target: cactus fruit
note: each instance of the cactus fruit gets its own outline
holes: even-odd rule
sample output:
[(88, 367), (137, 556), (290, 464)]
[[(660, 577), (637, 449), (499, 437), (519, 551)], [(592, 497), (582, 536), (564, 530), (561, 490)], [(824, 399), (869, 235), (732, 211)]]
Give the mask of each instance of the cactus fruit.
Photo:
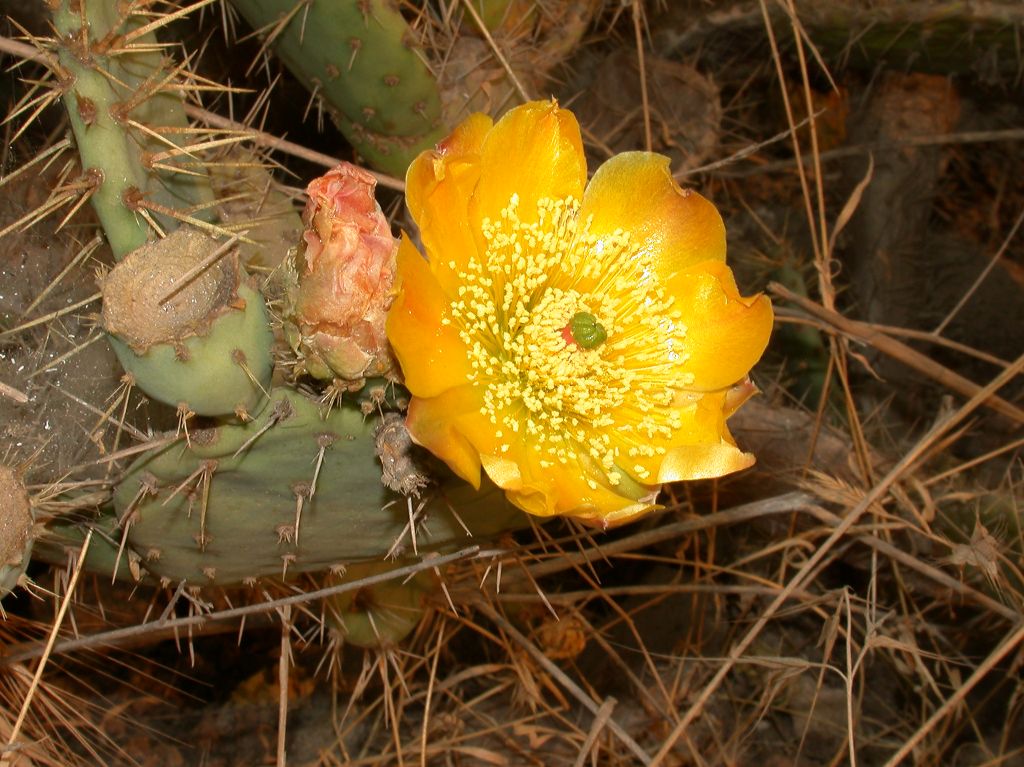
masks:
[(103, 279), (103, 325), (122, 364), (142, 390), (159, 401), (199, 415), (248, 417), (265, 396), (270, 383), (272, 337), (262, 296), (246, 284), (236, 254), (230, 251), (231, 242), (220, 244), (199, 230), (183, 226), (159, 241), (142, 246), (131, 253)]
[(202, 584), (226, 585), (262, 577), (328, 569), (357, 560), (381, 559), (406, 548), (435, 550), (464, 543), (468, 532), (486, 537), (527, 523), (522, 513), (510, 506), (494, 487), (477, 492), (462, 483), (434, 488), (423, 501), (391, 491), (381, 483), (381, 467), (374, 450), (377, 418), (367, 418), (357, 408), (344, 405), (322, 419), (319, 404), (290, 389), (274, 389), (268, 404), (252, 422), (190, 432), (188, 448), (176, 443), (147, 453), (134, 463), (113, 493), (126, 558), (158, 578)]
[(24, 573), (32, 552), (34, 521), (28, 494), (24, 484), (11, 468), (0, 464), (0, 597), (5, 596), (15, 588)]
[(195, 155), (178, 148), (189, 130), (180, 93), (168, 86), (177, 72), (168, 68), (153, 32), (144, 30), (146, 3), (88, 2), (50, 0), (57, 37), (57, 73), (84, 170), (83, 177), (92, 185), (91, 200), (117, 259), (150, 240), (153, 223), (164, 230), (175, 224), (174, 218), (199, 221), (212, 205), (213, 195), (207, 176), (192, 166)]
[(387, 311), (391, 305), (397, 243), (374, 195), (376, 180), (370, 173), (345, 162), (309, 184), (307, 206), (304, 215), (306, 229), (294, 259), (286, 267), (287, 280), (291, 282), (286, 311), (285, 333), (300, 360), (296, 373), (307, 372), (320, 379), (340, 378), (358, 389), (366, 376), (396, 378), (397, 371), (384, 328)]
[(412, 158), (442, 138), (440, 97), (433, 76), (409, 44), (410, 30), (399, 12), (386, 0), (230, 0), (256, 30), (270, 30), (275, 52), (295, 75), (312, 92), (326, 101), (330, 114), (345, 137), (367, 162), (387, 172), (401, 177)]

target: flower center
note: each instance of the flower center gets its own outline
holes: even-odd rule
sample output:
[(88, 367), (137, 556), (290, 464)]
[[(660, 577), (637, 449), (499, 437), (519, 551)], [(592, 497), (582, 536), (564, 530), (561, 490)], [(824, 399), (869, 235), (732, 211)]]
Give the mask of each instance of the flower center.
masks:
[(577, 312), (570, 320), (568, 324), (562, 331), (562, 335), (567, 344), (574, 343), (584, 349), (594, 349), (607, 340), (607, 333), (603, 325), (591, 314), (587, 312)]
[(540, 200), (535, 222), (520, 219), (518, 197), (514, 195), (498, 220), (481, 222), (487, 251), (461, 268), (451, 262), (459, 277), (458, 297), (451, 302), (449, 322), (456, 325), (469, 351), (472, 385), (484, 388), (482, 413), (495, 425), (500, 451), (508, 452), (514, 440), (524, 440), (537, 454), (541, 468), (580, 460), (600, 468), (610, 484), (619, 484), (623, 465), (643, 481), (650, 475), (634, 458), (664, 453), (664, 448), (652, 447), (652, 442), (667, 441), (681, 424), (676, 402), (679, 389), (690, 382), (679, 380), (678, 363), (684, 356), (685, 331), (648, 260), (622, 230), (598, 237), (588, 232), (590, 221), (580, 221), (578, 200)]

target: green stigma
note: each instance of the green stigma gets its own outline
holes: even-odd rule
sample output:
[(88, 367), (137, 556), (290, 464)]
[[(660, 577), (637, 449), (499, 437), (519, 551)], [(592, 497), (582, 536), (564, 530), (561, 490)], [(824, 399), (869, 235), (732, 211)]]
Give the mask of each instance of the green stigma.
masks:
[(578, 312), (569, 320), (568, 329), (572, 338), (582, 349), (593, 349), (607, 340), (607, 332), (594, 315), (586, 312)]

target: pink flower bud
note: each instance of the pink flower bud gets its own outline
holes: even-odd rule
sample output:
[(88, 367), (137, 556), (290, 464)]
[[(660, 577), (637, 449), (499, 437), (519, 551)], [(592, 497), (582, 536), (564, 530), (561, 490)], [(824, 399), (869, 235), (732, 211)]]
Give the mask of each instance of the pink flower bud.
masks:
[(383, 212), (374, 197), (375, 178), (366, 171), (348, 163), (341, 164), (307, 186), (308, 202), (303, 216), (306, 227), (294, 261), (298, 283), (291, 296), (289, 337), (306, 371), (317, 378), (340, 378), (360, 386), (365, 377), (381, 376), (396, 377), (396, 368), (385, 332), (385, 318), (391, 304), (397, 245)]

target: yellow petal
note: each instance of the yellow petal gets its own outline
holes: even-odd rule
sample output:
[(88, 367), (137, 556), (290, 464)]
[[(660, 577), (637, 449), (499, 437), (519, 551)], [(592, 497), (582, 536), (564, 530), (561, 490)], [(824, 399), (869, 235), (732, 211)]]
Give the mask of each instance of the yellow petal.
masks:
[(697, 192), (681, 189), (671, 177), (668, 157), (646, 152), (627, 152), (613, 156), (599, 167), (586, 189), (580, 213), (582, 222), (592, 216), (589, 232), (598, 236), (609, 235), (620, 229), (630, 233), (632, 245), (638, 246), (658, 274), (665, 277), (708, 260), (726, 261), (726, 236), (724, 224), (716, 208)]
[(412, 397), (407, 416), (407, 426), (414, 441), (441, 459), (458, 475), (479, 489), (481, 464), (479, 446), (473, 443), (468, 435), (484, 436), (483, 426), (489, 426), (480, 414), (482, 400), (479, 388), (466, 384), (430, 398)]
[(450, 303), (426, 261), (411, 242), (403, 236), (397, 257), (397, 294), (388, 315), (386, 326), (388, 337), (403, 372), (406, 387), (417, 397), (434, 397), (446, 390), (466, 383), (470, 368), (466, 348), (454, 326), (443, 322), (448, 316)]
[(662, 482), (717, 478), (750, 467), (756, 462), (752, 454), (743, 452), (726, 441), (717, 445), (691, 445), (675, 447), (666, 455), (661, 467), (659, 478)]
[[(626, 437), (631, 433), (622, 427), (624, 415), (619, 415), (618, 427), (609, 430), (609, 435), (619, 450), (619, 465), (641, 483), (660, 483), (717, 477), (745, 468), (753, 463), (753, 456), (738, 450), (726, 426), (726, 419), (736, 408), (736, 397), (731, 390), (702, 394), (680, 392), (672, 408), (677, 420), (677, 426), (669, 438), (645, 438), (641, 435), (628, 442)], [(630, 455), (638, 448), (650, 454)]]
[(540, 454), (523, 442), (504, 453), (481, 455), (482, 465), (488, 476), (494, 483), (505, 490), (511, 502), (534, 516), (573, 516), (582, 521), (595, 522), (606, 526), (605, 521), (630, 510), (635, 514), (640, 507), (646, 510), (652, 508), (658, 487), (642, 486), (625, 478), (621, 488), (610, 486), (604, 473), (581, 462), (541, 466)]
[(480, 158), (480, 178), (474, 193), (471, 209), (474, 225), (478, 228), (484, 218), (497, 219), (514, 194), (519, 197), (519, 215), (522, 222), (531, 223), (536, 220), (536, 202), (542, 198), (561, 199), (570, 196), (580, 200), (586, 181), (586, 162), (578, 123), (570, 111), (560, 109), (554, 101), (536, 101), (511, 109), (495, 125), (485, 138)]
[(450, 275), (449, 263), (454, 261), (457, 268), (463, 267), (476, 252), (476, 241), (468, 216), (470, 198), (480, 176), (480, 154), (484, 139), (492, 127), (492, 121), (487, 115), (476, 113), (458, 126), (453, 133), (433, 150), (421, 153), (410, 166), (406, 176), (406, 199), (409, 210), (420, 231), (421, 240), (442, 285), (452, 296), (457, 288), (454, 277)]
[(666, 281), (666, 292), (675, 298), (674, 308), (681, 313), (681, 322), (686, 326), (685, 343), (686, 358), (680, 366), (681, 373), (692, 375), (692, 382), (684, 383), (684, 388), (696, 391), (711, 391), (725, 388), (743, 379), (761, 356), (768, 342), (773, 322), (773, 311), (769, 299), (761, 294), (750, 297), (741, 297), (730, 269), (721, 262), (709, 261), (689, 271), (678, 273)]

